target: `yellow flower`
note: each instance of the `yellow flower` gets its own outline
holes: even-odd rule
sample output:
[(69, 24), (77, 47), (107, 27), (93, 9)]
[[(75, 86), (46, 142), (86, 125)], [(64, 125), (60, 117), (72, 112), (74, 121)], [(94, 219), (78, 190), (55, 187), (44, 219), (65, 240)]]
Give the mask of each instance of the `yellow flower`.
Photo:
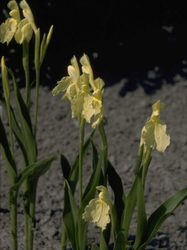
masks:
[(72, 117), (78, 117), (78, 119), (81, 113), (84, 118), (85, 118), (86, 122), (90, 123), (91, 122), (91, 118), (93, 115), (95, 111), (94, 112), (94, 108), (92, 104), (93, 100), (93, 97), (90, 91), (89, 83), (87, 75), (83, 73), (80, 78), (80, 89), (76, 96), (72, 105)]
[(85, 208), (85, 212), (83, 213), (82, 218), (86, 221), (97, 223), (97, 226), (102, 228), (102, 232), (106, 227), (110, 220), (111, 205), (112, 206), (109, 196), (108, 190), (103, 186), (97, 186), (96, 189), (100, 191), (99, 196), (99, 198), (92, 199), (89, 203)]
[(94, 128), (99, 125), (104, 116), (103, 97), (103, 92), (104, 82), (101, 78), (97, 78), (95, 81), (94, 78), (93, 73), (88, 56), (85, 54), (81, 57), (80, 62), (82, 65), (82, 71), (88, 75), (89, 77), (89, 82), (91, 86), (93, 91), (92, 96), (93, 94), (93, 102), (92, 104), (94, 108), (94, 120), (92, 124), (93, 129)]
[(144, 154), (148, 149), (152, 148), (154, 149), (155, 147), (158, 151), (163, 152), (164, 152), (166, 148), (170, 143), (170, 137), (166, 132), (166, 126), (162, 120), (160, 118), (160, 111), (165, 107), (164, 103), (162, 103), (159, 101), (158, 101), (153, 105), (152, 106), (152, 114), (150, 118), (149, 117), (145, 125), (142, 130), (140, 146), (144, 144)]
[(79, 69), (76, 57), (74, 56), (71, 60), (71, 64), (72, 65), (68, 66), (68, 72), (69, 76), (65, 77), (64, 76), (61, 80), (57, 82), (58, 85), (52, 90), (52, 94), (55, 95), (56, 95), (60, 92), (62, 92), (66, 91), (67, 92), (63, 95), (62, 99), (64, 99), (68, 98), (71, 103), (73, 103), (73, 100), (75, 96), (79, 90), (79, 80), (80, 76)]
[(71, 103), (72, 117), (78, 117), (79, 120), (82, 116), (85, 118), (86, 122), (90, 123), (93, 116), (94, 116), (94, 120), (92, 126), (94, 129), (100, 123), (104, 116), (104, 110), (102, 102), (103, 96), (103, 89), (104, 83), (102, 79), (98, 78), (94, 81), (92, 69), (90, 64), (88, 56), (84, 54), (81, 58), (80, 61), (82, 65), (83, 74), (80, 76), (79, 66), (78, 65), (77, 60), (75, 56), (71, 59), (71, 64), (68, 68), (68, 72), (69, 76), (63, 78), (56, 83), (58, 84), (53, 90), (51, 94), (56, 95), (60, 92), (66, 92), (61, 99), (69, 99), (70, 103)]
[(0, 29), (0, 42), (9, 44), (9, 43), (12, 39), (14, 37), (17, 43), (22, 44), (25, 39), (28, 43), (29, 42), (32, 36), (33, 32), (33, 30), (36, 31), (36, 27), (35, 25), (33, 16), (31, 11), (28, 5), (25, 0), (21, 1), (20, 5), (23, 9), (23, 14), (25, 18), (21, 20), (18, 6), (15, 0), (10, 0), (12, 1), (9, 1), (7, 6), (11, 11), (9, 12), (10, 18), (8, 18), (5, 22), (1, 24)]

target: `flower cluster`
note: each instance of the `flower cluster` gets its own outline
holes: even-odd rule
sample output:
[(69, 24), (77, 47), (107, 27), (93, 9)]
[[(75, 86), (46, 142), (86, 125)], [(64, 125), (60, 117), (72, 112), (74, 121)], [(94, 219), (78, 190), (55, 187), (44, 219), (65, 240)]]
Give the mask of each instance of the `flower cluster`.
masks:
[(0, 42), (9, 44), (9, 43), (12, 39), (14, 37), (17, 43), (22, 44), (25, 39), (28, 43), (32, 37), (33, 31), (36, 32), (37, 29), (35, 24), (33, 15), (31, 10), (29, 6), (25, 0), (20, 1), (20, 6), (22, 9), (23, 15), (24, 17), (25, 18), (21, 19), (18, 5), (16, 1), (14, 0), (10, 0), (7, 5), (10, 10), (9, 14), (10, 16), (5, 22), (1, 24), (0, 29)]
[(99, 125), (104, 116), (103, 97), (103, 91), (104, 81), (100, 78), (94, 79), (93, 73), (88, 56), (85, 54), (81, 57), (80, 62), (82, 66), (82, 74), (81, 76), (77, 60), (75, 56), (71, 59), (71, 64), (68, 68), (68, 72), (69, 76), (64, 77), (56, 83), (58, 84), (52, 91), (53, 95), (57, 95), (60, 92), (66, 92), (61, 99), (67, 99), (71, 102), (72, 117), (78, 117), (79, 122), (82, 116), (89, 124), (91, 122), (91, 118), (94, 117), (92, 125), (93, 129), (94, 128)]
[(166, 148), (170, 143), (170, 137), (166, 132), (166, 126), (162, 120), (160, 118), (160, 111), (165, 107), (164, 103), (160, 102), (160, 100), (153, 105), (152, 106), (152, 114), (150, 118), (148, 118), (146, 123), (142, 130), (140, 146), (144, 144), (144, 152), (145, 152), (151, 148), (153, 149), (155, 148), (160, 152), (164, 152)]

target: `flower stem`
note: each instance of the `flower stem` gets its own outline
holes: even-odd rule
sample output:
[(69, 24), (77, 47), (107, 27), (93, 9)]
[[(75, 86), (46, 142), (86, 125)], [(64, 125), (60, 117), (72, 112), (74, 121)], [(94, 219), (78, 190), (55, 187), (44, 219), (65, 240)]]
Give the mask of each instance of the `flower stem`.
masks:
[(81, 119), (79, 131), (79, 206), (81, 206), (82, 202), (82, 180), (83, 164), (83, 153), (84, 137), (84, 132), (85, 124), (85, 120), (82, 116)]
[(31, 88), (30, 85), (30, 81), (29, 64), (29, 44), (25, 39), (23, 42), (23, 52), (22, 63), (25, 74), (26, 90), (26, 101), (25, 101), (29, 112), (30, 109), (30, 92)]
[(13, 250), (17, 250), (18, 249), (17, 242), (17, 191), (14, 191), (13, 196), (13, 198), (10, 205), (11, 222), (11, 237)]
[(152, 158), (151, 154), (152, 152), (152, 148), (151, 148), (146, 152), (143, 165), (142, 174), (142, 183), (144, 188), (145, 184), (145, 180), (148, 170), (148, 168), (150, 164)]
[(39, 54), (40, 46), (40, 30), (38, 29), (35, 35), (35, 56), (34, 60), (35, 64), (36, 82), (36, 86), (35, 103), (35, 110), (34, 127), (34, 136), (36, 140), (37, 123), (38, 109), (39, 92), (40, 76), (40, 58)]
[(30, 193), (29, 194), (29, 214), (30, 218), (29, 222), (28, 241), (28, 250), (32, 250), (33, 248), (34, 235), (35, 221), (35, 204), (36, 196), (37, 186), (38, 180), (34, 180), (36, 181), (32, 182), (32, 188)]

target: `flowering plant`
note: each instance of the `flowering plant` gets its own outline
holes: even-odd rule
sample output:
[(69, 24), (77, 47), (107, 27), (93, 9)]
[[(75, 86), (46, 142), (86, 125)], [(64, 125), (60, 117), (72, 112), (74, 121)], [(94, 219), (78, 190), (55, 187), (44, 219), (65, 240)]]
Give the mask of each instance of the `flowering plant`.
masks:
[[(0, 27), (0, 42), (9, 44), (14, 37), (18, 44), (22, 44), (23, 50), (23, 56), (22, 63), (25, 75), (26, 89), (26, 98), (24, 99), (21, 93), (12, 70), (7, 68), (6, 66), (4, 57), (1, 58), (1, 67), (3, 92), (0, 93), (0, 98), (1, 104), (7, 116), (9, 127), (9, 131), (5, 130), (3, 115), (0, 118), (0, 129), (1, 133), (0, 140), (0, 146), (7, 170), (10, 184), (9, 197), (11, 221), (11, 229), (12, 247), (14, 250), (18, 249), (17, 228), (17, 201), (18, 191), (23, 183), (23, 202), (25, 226), (25, 241), (26, 249), (33, 249), (33, 242), (35, 223), (35, 200), (38, 180), (40, 176), (48, 170), (53, 160), (59, 157), (57, 155), (51, 156), (38, 160), (38, 158), (36, 138), (37, 126), (38, 102), (40, 78), (40, 68), (44, 59), (52, 35), (53, 27), (52, 25), (47, 36), (44, 34), (42, 42), (40, 44), (40, 29), (36, 27), (31, 9), (25, 0), (20, 1), (20, 5), (23, 14), (23, 18), (22, 20), (18, 5), (15, 0), (8, 1), (8, 7), (10, 10), (10, 16)], [(30, 77), (30, 70), (29, 65), (30, 61), (29, 50), (29, 43), (32, 38), (34, 32), (35, 39), (34, 58), (34, 62), (36, 78), (36, 88), (35, 111), (34, 123), (32, 120), (30, 109), (31, 98), (30, 93), (31, 88)], [(19, 173), (17, 164), (15, 159), (16, 157), (14, 152), (15, 140), (18, 144), (22, 153), (23, 161), (22, 172)], [(10, 86), (9, 82), (9, 78), (11, 78), (13, 83), (14, 94), (16, 105), (16, 110), (12, 107)], [(9, 133), (10, 137), (8, 141), (7, 133)]]
[[(128, 238), (128, 234), (132, 216), (137, 205), (137, 228), (136, 239), (133, 246), (133, 250), (141, 250), (145, 249), (151, 239), (165, 220), (187, 197), (187, 188), (179, 191), (168, 199), (147, 219), (144, 195), (145, 181), (152, 157), (152, 152), (155, 148), (156, 150), (163, 153), (170, 144), (170, 137), (166, 131), (166, 125), (160, 118), (161, 111), (166, 106), (160, 100), (153, 104), (152, 109), (152, 115), (147, 120), (141, 132), (140, 144), (138, 152), (137, 164), (136, 164), (132, 187), (126, 196), (123, 188), (122, 181), (108, 158), (107, 151), (108, 153), (107, 138), (105, 133), (104, 124), (103, 90), (104, 82), (99, 78), (94, 80), (92, 69), (87, 55), (84, 54), (80, 60), (82, 67), (83, 74), (79, 76), (78, 64), (75, 55), (71, 60), (72, 65), (68, 66), (69, 77), (64, 77), (52, 91), (53, 95), (66, 91), (62, 99), (68, 99), (71, 105), (72, 117), (78, 117), (80, 128), (80, 148), (78, 158), (83, 160), (71, 167), (63, 155), (61, 162), (65, 180), (63, 222), (64, 228), (62, 234), (62, 249), (65, 249), (66, 241), (69, 240), (73, 249), (87, 249), (88, 245), (87, 238), (87, 223), (92, 222), (97, 223), (97, 226), (101, 228), (100, 247), (93, 245), (92, 250), (98, 249), (107, 250), (110, 238), (110, 229), (113, 233), (114, 249), (128, 249), (130, 245)], [(83, 161), (90, 139), (93, 150), (93, 173), (82, 197), (82, 175)], [(102, 145), (101, 151), (95, 146), (94, 142), (93, 133), (83, 148), (82, 144), (84, 141), (84, 131), (85, 121), (90, 123), (94, 115), (94, 120), (91, 127), (99, 131)], [(79, 205), (77, 205), (74, 199), (75, 184), (79, 181)], [(99, 190), (99, 198), (94, 198), (94, 189)], [(109, 185), (113, 191), (113, 197), (109, 196)], [(75, 178), (74, 171), (79, 171), (78, 178)], [(96, 109), (99, 119), (95, 119)], [(104, 164), (103, 170), (101, 164), (102, 160)], [(67, 174), (67, 164), (69, 169)], [(95, 94), (99, 92), (99, 96)]]
[[(9, 194), (11, 225), (12, 249), (18, 250), (17, 225), (17, 198), (19, 190), (23, 183), (23, 200), (25, 235), (25, 249), (29, 250), (33, 249), (35, 221), (35, 199), (39, 177), (48, 170), (53, 160), (60, 158), (62, 171), (64, 176), (64, 204), (62, 218), (62, 226), (61, 249), (65, 249), (69, 241), (73, 250), (84, 250), (89, 249), (87, 231), (89, 222), (97, 223), (100, 230), (100, 245), (92, 245), (92, 250), (107, 250), (111, 237), (111, 231), (115, 250), (122, 250), (129, 249), (131, 243), (128, 239), (129, 229), (132, 217), (137, 206), (137, 227), (136, 238), (133, 244), (133, 250), (144, 250), (158, 229), (168, 217), (187, 197), (187, 187), (179, 191), (168, 199), (147, 218), (144, 194), (146, 177), (149, 169), (154, 148), (163, 154), (170, 143), (170, 137), (166, 131), (166, 124), (161, 119), (161, 110), (166, 106), (159, 100), (152, 107), (152, 114), (147, 120), (141, 132), (137, 160), (131, 188), (127, 195), (124, 190), (121, 177), (117, 173), (108, 156), (108, 147), (105, 126), (106, 122), (104, 104), (104, 81), (100, 78), (95, 79), (89, 58), (85, 53), (80, 59), (81, 71), (76, 56), (72, 56), (71, 63), (67, 69), (68, 75), (58, 81), (52, 92), (54, 96), (64, 91), (62, 99), (70, 101), (72, 118), (77, 118), (79, 123), (79, 152), (72, 166), (64, 155), (52, 155), (38, 161), (37, 145), (36, 141), (37, 135), (37, 125), (40, 71), (52, 35), (53, 25), (49, 30), (48, 35), (44, 35), (40, 43), (40, 29), (36, 26), (31, 9), (25, 0), (20, 1), (23, 17), (22, 19), (18, 4), (15, 0), (11, 0), (8, 4), (10, 17), (0, 26), (0, 42), (9, 44), (13, 38), (17, 43), (22, 45), (23, 51), (23, 58), (22, 63), (25, 75), (26, 95), (25, 100), (20, 91), (12, 70), (7, 68), (4, 57), (1, 58), (2, 85), (3, 90), (0, 94), (0, 100), (7, 117), (9, 127), (7, 132), (2, 113), (0, 117), (0, 128), (1, 132), (0, 143), (1, 150), (7, 170), (10, 184)], [(29, 65), (30, 61), (29, 52), (29, 44), (34, 35), (34, 58), (36, 93), (34, 119), (31, 115), (31, 98), (30, 93), (31, 89)], [(83, 181), (84, 161), (90, 147), (92, 151), (92, 171), (86, 187), (83, 189)], [(14, 151), (15, 141), (19, 144), (23, 159), (23, 170), (19, 173)], [(10, 97), (11, 93), (10, 89), (9, 78), (12, 78), (16, 108), (13, 108)], [(85, 126), (89, 123), (93, 130), (89, 137), (85, 142)], [(94, 139), (95, 131), (99, 132), (101, 143), (100, 147), (95, 144)], [(78, 184), (78, 202), (75, 192)], [(98, 190), (98, 197), (95, 197)]]

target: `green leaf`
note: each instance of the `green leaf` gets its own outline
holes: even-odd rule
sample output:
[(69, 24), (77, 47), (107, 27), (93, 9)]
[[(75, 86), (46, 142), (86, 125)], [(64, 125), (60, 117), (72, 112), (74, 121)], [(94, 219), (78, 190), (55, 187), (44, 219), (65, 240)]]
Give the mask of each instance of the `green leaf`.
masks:
[(61, 167), (63, 174), (64, 178), (67, 180), (69, 180), (70, 170), (71, 172), (71, 167), (67, 159), (64, 155), (61, 155), (60, 157), (61, 163)]
[(144, 194), (144, 190), (141, 178), (137, 176), (137, 206), (138, 210), (137, 221), (137, 227), (136, 238), (134, 246), (133, 246), (135, 250), (138, 246), (139, 246), (147, 228), (147, 218), (145, 204)]
[(12, 156), (9, 146), (8, 141), (4, 127), (0, 116), (0, 129), (1, 133), (0, 138), (0, 144), (2, 153), (6, 166), (9, 178), (10, 184), (11, 186), (15, 184), (17, 181), (17, 171), (16, 164), (13, 157)]
[(29, 165), (26, 169), (22, 171), (18, 178), (17, 183), (15, 185), (11, 186), (11, 191), (16, 190), (18, 191), (23, 182), (29, 177), (29, 180), (30, 182), (36, 179), (37, 179), (49, 169), (51, 164), (53, 160), (57, 159), (59, 157), (58, 155), (54, 155), (54, 156), (47, 157), (33, 164)]
[(101, 167), (105, 153), (105, 150), (107, 149), (104, 148), (101, 153), (97, 164), (94, 169), (90, 179), (83, 196), (83, 201), (81, 206), (79, 209), (77, 220), (77, 228), (76, 233), (77, 231), (77, 236), (79, 247), (79, 249), (85, 249), (85, 248), (87, 245), (87, 229), (88, 223), (86, 222), (82, 219), (82, 215), (84, 212), (85, 207), (87, 206), (90, 201), (94, 198), (96, 190), (96, 186), (98, 185), (100, 178), (101, 171)]
[(34, 165), (34, 170), (32, 174), (30, 175), (29, 176), (29, 182), (33, 183), (31, 182), (33, 181), (41, 176), (50, 168), (51, 164), (54, 160), (59, 158), (59, 155), (52, 155), (54, 156), (50, 156), (43, 159), (39, 161), (32, 165)]
[(124, 231), (126, 241), (128, 237), (129, 228), (131, 221), (134, 210), (136, 205), (137, 199), (137, 175), (134, 179), (134, 181), (129, 193), (125, 200), (125, 208), (122, 215), (121, 225), (121, 229), (125, 230)]
[(70, 242), (73, 250), (74, 250), (78, 249), (77, 244), (76, 231), (76, 227), (78, 211), (79, 209), (74, 200), (72, 192), (67, 180), (65, 180), (64, 195), (64, 204), (63, 219), (64, 225)]
[(91, 250), (100, 250), (100, 248), (96, 245), (92, 245), (92, 246)]
[(127, 243), (125, 238), (124, 233), (123, 231), (120, 231), (117, 236), (116, 242), (116, 246), (115, 246), (114, 250), (126, 250)]
[[(29, 165), (27, 154), (27, 152), (26, 148), (24, 144), (24, 139), (20, 128), (16, 119), (16, 117), (12, 108), (10, 104), (10, 117), (12, 125), (13, 132), (20, 147), (25, 161), (25, 164), (26, 166)], [(4, 98), (3, 97), (2, 93), (0, 91), (0, 97), (1, 103), (3, 107), (3, 108), (7, 114), (7, 106)]]
[(25, 148), (30, 150), (27, 150), (27, 154), (29, 163), (29, 165), (35, 162), (36, 162), (37, 156), (37, 149), (35, 140), (32, 129), (32, 125), (30, 115), (28, 111), (27, 107), (22, 97), (18, 87), (14, 76), (11, 70), (9, 70), (10, 73), (12, 77), (14, 88), (16, 102), (17, 110), (19, 117), (21, 125), (21, 130), (23, 135)]
[[(125, 200), (126, 198), (124, 193), (122, 181), (120, 177), (117, 173), (115, 169), (112, 165), (110, 161), (108, 159), (108, 180), (111, 187), (113, 191), (115, 196), (115, 200), (114, 202), (115, 208), (117, 212), (118, 217), (118, 221), (120, 222), (122, 217), (122, 214), (125, 208)], [(116, 184), (117, 182), (117, 186)]]
[(145, 233), (144, 239), (142, 240), (141, 245), (136, 249), (139, 250), (143, 250), (148, 244), (157, 231), (164, 222), (171, 214), (187, 197), (187, 188), (186, 188), (179, 191), (166, 200), (149, 218), (148, 220), (147, 229)]

